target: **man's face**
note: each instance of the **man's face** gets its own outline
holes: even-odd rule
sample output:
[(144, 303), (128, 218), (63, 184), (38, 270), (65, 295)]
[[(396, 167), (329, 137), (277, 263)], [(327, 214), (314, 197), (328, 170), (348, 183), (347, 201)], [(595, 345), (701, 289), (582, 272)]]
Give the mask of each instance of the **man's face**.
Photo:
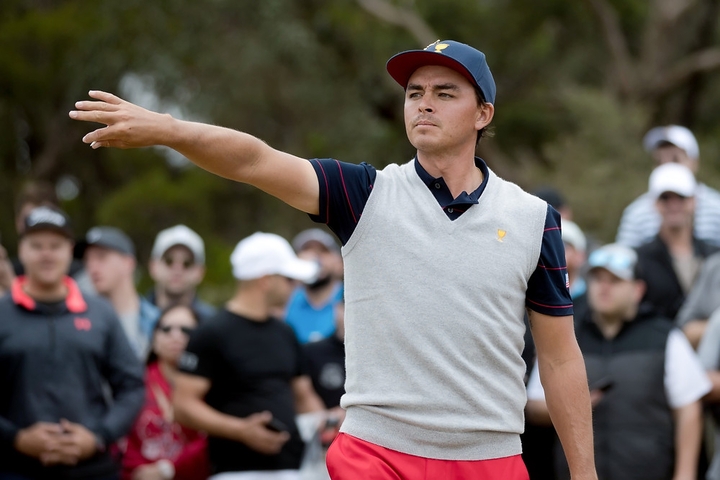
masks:
[(158, 259), (152, 259), (150, 263), (150, 272), (151, 276), (156, 283), (156, 287), (161, 289), (171, 296), (180, 296), (192, 291), (199, 285), (203, 278), (205, 270), (203, 265), (197, 264), (191, 251), (185, 246), (177, 245), (170, 248)]
[(306, 243), (298, 253), (298, 257), (305, 260), (314, 261), (318, 262), (320, 269), (318, 275), (318, 279), (326, 278), (329, 276), (338, 277), (338, 272), (342, 277), (342, 258), (338, 252), (330, 250), (318, 241), (311, 241)]
[(268, 283), (267, 294), (267, 302), (270, 307), (282, 309), (285, 307), (292, 293), (298, 285), (297, 281), (281, 275), (270, 275), (266, 277)]
[(689, 157), (686, 151), (672, 144), (667, 143), (658, 147), (652, 152), (652, 156), (657, 166), (658, 166), (668, 163), (677, 163), (687, 167), (694, 173), (697, 173), (698, 161)]
[(616, 276), (609, 271), (603, 268), (597, 268), (590, 271), (588, 277), (588, 302), (592, 310), (602, 315), (626, 317), (628, 312), (634, 311), (643, 295), (644, 289), (641, 282), (633, 280), (625, 280)]
[(430, 153), (445, 152), (454, 152), (470, 146), (474, 149), (477, 137), (477, 131), (489, 124), (495, 111), (491, 105), (479, 106), (473, 86), (467, 79), (457, 72), (447, 67), (430, 65), (419, 68), (410, 77), (405, 96), (404, 116), (407, 136), (413, 146), (419, 150)]
[(126, 281), (131, 281), (135, 266), (135, 259), (131, 256), (123, 254), (115, 250), (97, 246), (88, 246), (84, 255), (84, 263), (87, 271), (97, 292), (102, 295), (108, 296)]
[(695, 199), (692, 197), (684, 197), (672, 192), (664, 192), (658, 198), (656, 202), (656, 207), (662, 218), (662, 226), (668, 228), (681, 228), (692, 224), (695, 208)]
[(576, 272), (580, 270), (585, 263), (586, 259), (586, 255), (585, 252), (577, 249), (572, 245), (568, 243), (564, 243), (565, 251), (566, 265), (569, 272)]
[(73, 242), (61, 234), (49, 230), (29, 233), (21, 238), (18, 249), (19, 258), (25, 270), (25, 274), (29, 281), (51, 288), (62, 283), (63, 279), (68, 272), (72, 259)]

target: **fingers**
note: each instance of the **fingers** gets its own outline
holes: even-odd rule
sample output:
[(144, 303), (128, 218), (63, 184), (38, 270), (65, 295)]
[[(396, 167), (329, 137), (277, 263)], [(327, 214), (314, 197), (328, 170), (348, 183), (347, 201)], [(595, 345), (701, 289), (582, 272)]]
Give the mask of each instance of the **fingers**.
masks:
[(91, 97), (111, 104), (118, 105), (125, 101), (118, 97), (113, 94), (107, 92), (96, 90), (92, 90), (87, 93)]

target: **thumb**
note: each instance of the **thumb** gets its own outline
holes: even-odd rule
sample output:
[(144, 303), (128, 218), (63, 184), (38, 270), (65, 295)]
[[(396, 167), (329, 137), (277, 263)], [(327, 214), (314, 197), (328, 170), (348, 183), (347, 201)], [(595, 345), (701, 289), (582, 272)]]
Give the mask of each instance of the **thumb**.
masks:
[(264, 411), (256, 414), (255, 415), (258, 422), (262, 424), (266, 424), (271, 421), (273, 417), (270, 411)]
[(64, 419), (64, 418), (60, 420), (60, 427), (65, 431), (70, 431), (74, 430), (74, 424), (66, 419)]

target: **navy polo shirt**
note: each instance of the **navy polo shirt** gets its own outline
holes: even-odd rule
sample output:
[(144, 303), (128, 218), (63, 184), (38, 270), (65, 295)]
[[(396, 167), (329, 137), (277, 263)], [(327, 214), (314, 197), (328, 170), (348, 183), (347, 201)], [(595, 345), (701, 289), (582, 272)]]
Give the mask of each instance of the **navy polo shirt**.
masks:
[[(319, 215), (309, 215), (313, 221), (326, 224), (338, 237), (343, 245), (349, 240), (358, 222), (372, 190), (377, 173), (375, 168), (367, 163), (355, 164), (347, 163), (332, 159), (312, 159), (311, 162), (318, 177), (319, 185)], [(572, 301), (569, 292), (564, 247), (561, 234), (559, 213), (548, 205), (540, 255), (538, 266), (529, 280), (526, 295), (526, 306), (532, 310), (542, 314), (557, 316), (573, 315)], [(437, 179), (429, 174), (415, 158), (414, 162), (416, 172), (433, 194), (439, 205), (450, 219), (454, 220), (477, 203), (487, 184), (489, 174), (487, 166), (483, 160), (476, 156), (476, 166), (483, 172), (483, 183), (472, 193), (463, 192), (454, 199), (442, 176)]]

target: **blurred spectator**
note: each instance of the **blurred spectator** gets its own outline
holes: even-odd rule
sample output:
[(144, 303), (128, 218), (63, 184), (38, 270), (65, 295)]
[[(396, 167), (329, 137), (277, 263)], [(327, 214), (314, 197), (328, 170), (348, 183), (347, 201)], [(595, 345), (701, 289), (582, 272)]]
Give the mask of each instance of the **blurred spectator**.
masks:
[(205, 249), (203, 240), (197, 233), (184, 225), (178, 225), (159, 232), (155, 240), (150, 259), (149, 270), (151, 276), (155, 283), (154, 289), (147, 297), (150, 302), (162, 309), (175, 304), (182, 304), (192, 307), (198, 314), (202, 320), (212, 317), (217, 311), (214, 307), (200, 300), (197, 296), (197, 288), (204, 278), (205, 272)]
[(67, 216), (61, 211), (47, 207), (38, 207), (25, 216), (23, 234), (19, 243), (19, 257), (26, 273), (14, 281), (11, 294), (0, 299), (0, 447), (0, 478), (27, 479), (115, 479), (120, 471), (105, 448), (128, 431), (143, 402), (144, 391), (141, 365), (133, 353), (115, 313), (105, 300), (92, 296), (84, 297), (73, 280), (66, 276), (72, 257), (73, 237)]
[(12, 264), (7, 254), (5, 247), (0, 242), (0, 297), (9, 292), (12, 283), (15, 277), (14, 268), (13, 270)]
[(586, 261), (586, 252), (587, 246), (586, 237), (578, 225), (571, 221), (563, 219), (561, 227), (562, 229), (562, 238), (565, 248), (565, 255), (567, 267), (568, 279), (571, 296), (574, 300), (585, 293), (586, 289), (586, 284), (582, 274), (582, 270)]
[(536, 189), (532, 193), (536, 196), (547, 202), (551, 206), (560, 213), (563, 223), (569, 220), (573, 220), (573, 212), (571, 207), (566, 201), (564, 196), (556, 189), (554, 187), (544, 186)]
[[(626, 480), (695, 479), (702, 428), (702, 412), (700, 400), (711, 388), (710, 381), (684, 335), (665, 319), (640, 306), (645, 284), (639, 278), (636, 252), (618, 243), (599, 248), (591, 254), (588, 261), (588, 296), (589, 310), (583, 318), (576, 318), (576, 333), (585, 361), (592, 399), (596, 465), (599, 479)], [(550, 422), (539, 375), (534, 371), (528, 386), (528, 417), (537, 422)], [(558, 478), (570, 478), (561, 452), (556, 452)]]
[(660, 231), (653, 240), (637, 249), (642, 279), (646, 284), (645, 301), (649, 302), (659, 315), (671, 320), (675, 318), (686, 296), (694, 284), (702, 264), (707, 257), (719, 249), (693, 236), (693, 216), (695, 209), (695, 195), (697, 188), (694, 176), (688, 168), (677, 163), (667, 163), (656, 168), (652, 173), (649, 180), (649, 193), (655, 200), (656, 207), (661, 217)]
[(158, 321), (152, 337), (152, 347), (147, 362), (145, 404), (127, 437), (127, 448), (123, 456), (122, 480), (205, 480), (209, 474), (206, 435), (175, 423), (172, 405), (172, 388), (177, 372), (177, 363), (188, 342), (189, 335), (198, 326), (198, 318), (191, 308), (184, 305), (175, 305), (165, 310)]
[(308, 368), (314, 389), (321, 398), (328, 409), (339, 407), (340, 399), (345, 392), (344, 386), (345, 382), (345, 358), (344, 335), (344, 302), (341, 296), (334, 306), (335, 326), (335, 333), (328, 338), (307, 344), (303, 346), (308, 363)]
[(704, 333), (709, 318), (720, 306), (720, 260), (720, 253), (715, 253), (707, 258), (703, 264), (699, 275), (692, 289), (683, 303), (676, 319), (678, 325), (684, 332), (696, 349)]
[(707, 472), (706, 480), (720, 480), (720, 309), (716, 309), (709, 318), (706, 331), (700, 342), (698, 350), (698, 354), (712, 382), (712, 390), (705, 396), (704, 400), (708, 403), (714, 422), (714, 453), (712, 456), (712, 461)]
[(342, 294), (342, 260), (339, 247), (331, 235), (320, 229), (314, 228), (302, 232), (293, 239), (292, 245), (300, 258), (317, 262), (321, 266), (317, 278), (295, 290), (288, 303), (285, 318), (286, 322), (293, 328), (300, 342), (305, 343), (320, 340), (331, 336), (335, 330), (334, 307), (341, 298)]
[[(686, 128), (675, 124), (651, 129), (644, 137), (643, 144), (646, 151), (650, 153), (656, 166), (668, 163), (676, 163), (687, 167), (696, 175), (699, 167), (699, 147), (694, 135)], [(637, 247), (652, 240), (660, 229), (661, 218), (655, 207), (656, 198), (648, 191), (632, 202), (623, 212), (615, 241), (633, 247)], [(695, 193), (696, 204), (694, 231), (697, 238), (720, 247), (720, 192), (699, 182)]]
[[(249, 472), (264, 472), (263, 479), (298, 479), (303, 450), (303, 443), (295, 421), (295, 414), (324, 410), (321, 400), (314, 391), (309, 377), (304, 371), (305, 363), (301, 348), (291, 328), (283, 322), (270, 316), (272, 310), (286, 304), (294, 285), (293, 280), (307, 281), (317, 274), (317, 264), (298, 258), (287, 241), (274, 234), (256, 233), (238, 243), (231, 256), (234, 277), (239, 281), (236, 293), (216, 316), (201, 324), (191, 337), (186, 351), (181, 358), (174, 399), (178, 421), (185, 425), (208, 433), (209, 455), (214, 473), (243, 472), (245, 479)], [(235, 477), (218, 475), (218, 479)]]
[(153, 330), (160, 314), (160, 310), (138, 294), (134, 282), (137, 263), (134, 245), (129, 237), (119, 229), (107, 226), (93, 227), (87, 232), (85, 240), (78, 244), (77, 253), (84, 261), (86, 269), (97, 292), (111, 302), (134, 351), (141, 360), (145, 359), (148, 353)]

